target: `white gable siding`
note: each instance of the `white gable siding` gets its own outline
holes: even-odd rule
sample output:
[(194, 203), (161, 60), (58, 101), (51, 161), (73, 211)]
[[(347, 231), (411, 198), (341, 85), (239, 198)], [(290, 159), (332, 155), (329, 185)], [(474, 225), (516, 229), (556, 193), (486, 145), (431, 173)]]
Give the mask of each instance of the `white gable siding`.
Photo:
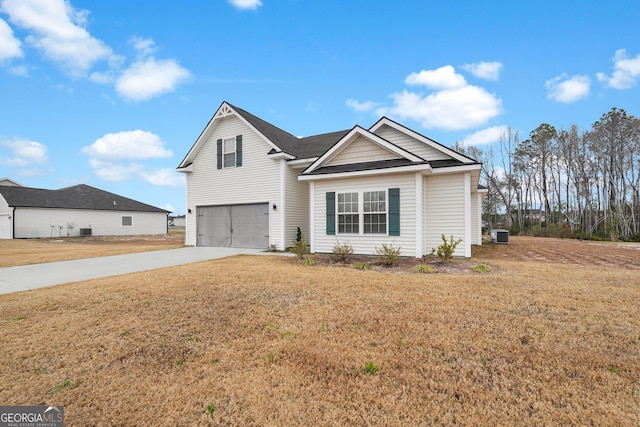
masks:
[(363, 137), (359, 137), (342, 150), (326, 164), (326, 166), (339, 165), (386, 160), (401, 158), (397, 154), (393, 153), (377, 144), (370, 141)]
[[(90, 228), (92, 235), (100, 236), (111, 235), (137, 235), (162, 234), (167, 232), (167, 217), (166, 213), (114, 211), (101, 211), (76, 209), (15, 208), (13, 215), (15, 231), (15, 238), (42, 238), (76, 236), (80, 236), (80, 228)], [(128, 216), (132, 217), (131, 226), (122, 226), (122, 216)], [(72, 223), (72, 228), (67, 226)]]
[[(422, 256), (416, 253), (416, 241), (415, 182), (415, 173), (380, 176), (330, 180), (319, 180), (314, 182), (314, 222), (315, 232), (314, 250), (319, 253), (331, 253), (337, 242), (343, 243), (348, 241), (356, 254), (373, 255), (376, 246), (380, 247), (383, 243), (392, 244), (397, 247), (401, 247), (401, 256)], [(344, 192), (378, 191), (387, 190), (391, 188), (400, 188), (400, 236), (374, 235), (356, 235), (347, 234), (326, 235), (326, 192), (333, 192), (339, 193)]]
[(437, 160), (446, 160), (451, 158), (443, 153), (401, 132), (386, 125), (382, 125), (375, 133), (377, 135), (418, 156), (428, 161)]
[[(220, 119), (216, 119), (216, 127), (193, 161), (192, 172), (187, 173), (187, 209), (192, 210), (187, 215), (185, 241), (187, 245), (196, 245), (196, 206), (203, 206), (256, 203), (266, 203), (280, 205), (280, 162), (268, 158), (267, 154), (271, 147), (235, 115)], [(241, 167), (217, 169), (216, 140), (234, 137), (241, 134), (243, 138), (243, 163)], [(269, 208), (269, 243), (280, 245), (280, 217), (282, 209), (273, 210)]]
[(443, 233), (448, 240), (452, 234), (455, 240), (464, 239), (456, 248), (454, 256), (465, 257), (465, 245), (470, 242), (464, 242), (465, 234), (465, 211), (464, 174), (452, 174), (437, 176), (432, 175), (425, 178), (426, 207), (425, 230), (426, 239), (425, 252), (429, 254), (432, 248), (437, 248), (442, 242), (441, 236)]
[(297, 236), (297, 228), (299, 226), (308, 244), (310, 240), (309, 227), (309, 196), (308, 183), (305, 181), (298, 181), (297, 177), (303, 169), (293, 169), (287, 166), (286, 171), (286, 229), (286, 247), (291, 247)]

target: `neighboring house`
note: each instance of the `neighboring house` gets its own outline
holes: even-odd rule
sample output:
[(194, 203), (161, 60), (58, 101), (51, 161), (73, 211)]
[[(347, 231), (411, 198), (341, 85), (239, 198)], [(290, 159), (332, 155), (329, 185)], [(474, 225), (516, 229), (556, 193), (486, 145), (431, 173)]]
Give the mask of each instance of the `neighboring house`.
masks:
[(77, 185), (56, 190), (39, 189), (25, 187), (9, 179), (1, 179), (0, 184), (0, 239), (23, 238), (41, 238), (89, 235), (135, 235), (167, 233), (167, 219), (168, 211), (86, 185)]
[(184, 215), (181, 215), (177, 216), (169, 216), (168, 219), (168, 224), (170, 229), (177, 229), (184, 230), (186, 225), (186, 216)]
[(441, 234), (463, 240), (455, 251), (456, 256), (471, 257), (471, 244), (481, 244), (481, 201), (487, 190), (479, 186), (481, 164), (385, 117), (368, 129), (357, 126), (351, 129), (303, 138), (298, 138), (231, 104), (223, 102), (176, 170), (186, 173), (187, 188), (186, 193), (187, 214), (185, 240), (186, 245), (266, 248), (271, 246), (283, 249), (292, 246), (298, 226), (303, 231), (312, 253), (330, 253), (337, 242), (348, 242), (358, 254), (373, 254), (376, 247), (385, 243), (400, 247), (403, 256), (421, 257), (442, 243)]

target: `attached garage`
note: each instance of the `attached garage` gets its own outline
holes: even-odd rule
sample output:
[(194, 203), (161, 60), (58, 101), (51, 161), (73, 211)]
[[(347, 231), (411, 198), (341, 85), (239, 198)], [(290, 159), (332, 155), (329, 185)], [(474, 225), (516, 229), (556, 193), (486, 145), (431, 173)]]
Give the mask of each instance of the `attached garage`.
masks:
[(267, 202), (257, 204), (246, 204), (197, 207), (197, 222), (196, 226), (197, 232), (197, 246), (248, 248), (266, 249), (269, 245), (269, 206)]

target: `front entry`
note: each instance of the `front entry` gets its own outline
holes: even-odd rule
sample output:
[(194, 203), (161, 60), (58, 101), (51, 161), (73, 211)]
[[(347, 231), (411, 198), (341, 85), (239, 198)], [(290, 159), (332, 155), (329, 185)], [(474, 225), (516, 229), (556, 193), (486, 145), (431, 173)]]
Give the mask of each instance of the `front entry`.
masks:
[(269, 212), (267, 202), (258, 204), (233, 205), (197, 207), (197, 237), (196, 246), (267, 249), (269, 245)]

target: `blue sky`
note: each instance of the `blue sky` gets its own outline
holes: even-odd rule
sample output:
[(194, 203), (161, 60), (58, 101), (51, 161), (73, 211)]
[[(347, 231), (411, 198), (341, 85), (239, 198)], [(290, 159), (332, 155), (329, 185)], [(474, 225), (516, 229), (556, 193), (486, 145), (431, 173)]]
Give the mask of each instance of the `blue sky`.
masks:
[(447, 146), (459, 141), (489, 148), (507, 126), (518, 131), (522, 140), (541, 123), (567, 128), (574, 123), (584, 130), (615, 106), (640, 117), (640, 1), (634, 0), (607, 1), (460, 1), (442, 2), (414, 1), (206, 0), (174, 1), (0, 0), (0, 177), (9, 177), (27, 186), (53, 189), (83, 183), (184, 214), (184, 176), (174, 171), (222, 101), (226, 100), (296, 135), (304, 136), (350, 128), (356, 124), (369, 128), (383, 114)]

